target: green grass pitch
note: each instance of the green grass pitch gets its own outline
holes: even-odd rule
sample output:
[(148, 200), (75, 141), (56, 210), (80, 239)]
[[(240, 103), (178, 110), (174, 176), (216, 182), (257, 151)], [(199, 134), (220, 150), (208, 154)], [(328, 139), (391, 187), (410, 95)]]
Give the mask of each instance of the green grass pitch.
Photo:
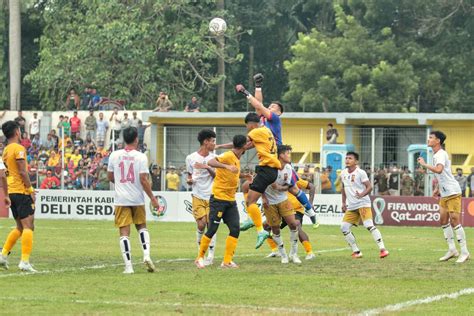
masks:
[[(132, 232), (131, 240), (135, 275), (124, 275), (118, 240), (118, 233), (112, 222), (98, 221), (37, 220), (32, 263), (41, 272), (37, 274), (21, 274), (17, 268), (21, 245), (16, 245), (10, 258), (10, 271), (0, 271), (0, 314), (186, 314), (231, 315), (254, 314), (359, 314), (370, 313), (414, 315), (443, 314), (474, 315), (474, 261), (459, 265), (452, 261), (441, 263), (437, 260), (447, 249), (441, 228), (380, 227), (386, 246), (392, 254), (384, 260), (378, 259), (378, 250), (370, 234), (362, 226), (353, 230), (364, 255), (364, 259), (354, 260), (337, 226), (323, 226), (317, 229), (305, 226), (317, 255), (314, 261), (305, 261), (303, 247), (298, 247), (303, 264), (298, 266), (291, 264), (282, 266), (278, 259), (263, 258), (269, 252), (266, 243), (258, 250), (254, 249), (256, 235), (254, 230), (241, 233), (235, 259), (240, 266), (238, 270), (222, 270), (218, 268), (223, 254), (227, 227), (221, 225), (218, 236), (215, 265), (199, 271), (192, 263), (196, 255), (195, 236), (195, 225), (191, 223), (149, 223), (153, 257), (159, 270), (155, 274), (147, 273), (139, 262), (142, 254), (136, 231)], [(4, 240), (13, 224), (12, 219), (0, 219), (0, 243)], [(468, 246), (474, 254), (474, 229), (466, 228)], [(282, 233), (288, 245), (289, 232), (286, 228)], [(451, 297), (436, 296), (455, 292)]]

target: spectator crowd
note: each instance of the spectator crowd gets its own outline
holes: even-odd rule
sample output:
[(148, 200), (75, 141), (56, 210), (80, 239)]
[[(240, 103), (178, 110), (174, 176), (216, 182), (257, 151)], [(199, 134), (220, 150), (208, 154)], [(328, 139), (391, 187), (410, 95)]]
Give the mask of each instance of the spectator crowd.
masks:
[[(37, 113), (33, 113), (33, 117), (28, 120), (24, 117), (22, 111), (18, 111), (17, 116), (14, 120), (19, 124), (22, 137), (21, 144), (27, 150), (28, 172), (33, 187), (43, 189), (61, 189), (61, 181), (64, 180), (64, 189), (72, 189), (77, 190), (81, 189), (110, 190), (110, 184), (107, 178), (107, 169), (108, 157), (112, 151), (123, 148), (122, 131), (131, 125), (138, 129), (139, 139), (139, 151), (147, 152), (147, 146), (144, 141), (144, 134), (149, 125), (145, 125), (137, 116), (137, 112), (133, 112), (130, 119), (127, 112), (119, 113), (118, 109), (114, 110), (111, 117), (107, 120), (101, 111), (97, 116), (94, 110), (90, 109), (89, 114), (83, 122), (78, 115), (78, 111), (74, 110), (71, 117), (67, 114), (59, 116), (59, 121), (55, 128), (49, 130), (46, 136), (41, 135), (41, 131), (48, 130), (46, 126), (41, 127), (41, 121)], [(0, 144), (0, 154), (2, 154), (7, 142), (3, 135)], [(109, 126), (113, 126), (110, 141), (105, 140)], [(0, 116), (1, 123), (4, 122), (5, 111)], [(77, 100), (74, 96), (69, 95), (70, 99)]]

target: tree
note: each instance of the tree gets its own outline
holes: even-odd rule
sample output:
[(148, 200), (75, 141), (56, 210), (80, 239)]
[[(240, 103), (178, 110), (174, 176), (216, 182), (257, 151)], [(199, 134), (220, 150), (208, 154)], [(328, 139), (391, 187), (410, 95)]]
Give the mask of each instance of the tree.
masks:
[[(192, 94), (211, 95), (215, 102), (216, 86), (219, 79), (216, 75), (215, 67), (218, 51), (216, 42), (208, 33), (208, 22), (216, 12), (215, 1), (208, 0), (197, 3), (185, 0), (173, 1), (98, 1), (78, 0), (49, 2), (43, 13), (45, 28), (40, 40), (40, 61), (38, 67), (25, 78), (40, 95), (43, 108), (54, 109), (63, 105), (67, 91), (71, 88), (81, 89), (87, 85), (97, 86), (102, 96), (126, 99), (130, 103), (147, 103), (151, 108), (159, 92), (163, 90), (168, 92), (175, 105), (182, 105)], [(233, 28), (229, 27), (227, 34), (227, 51), (234, 55), (224, 55), (225, 61), (232, 64), (238, 57), (234, 49)]]

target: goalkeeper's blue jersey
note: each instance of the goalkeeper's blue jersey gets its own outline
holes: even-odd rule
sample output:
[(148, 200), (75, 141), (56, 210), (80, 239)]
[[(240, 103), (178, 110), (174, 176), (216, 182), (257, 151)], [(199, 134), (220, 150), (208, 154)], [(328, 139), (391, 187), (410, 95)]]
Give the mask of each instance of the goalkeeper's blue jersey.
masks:
[(275, 139), (277, 145), (282, 145), (281, 126), (281, 122), (280, 117), (272, 112), (271, 113), (270, 111), (271, 115), (269, 119), (267, 118), (263, 115), (261, 117), (261, 125), (263, 125), (270, 129)]

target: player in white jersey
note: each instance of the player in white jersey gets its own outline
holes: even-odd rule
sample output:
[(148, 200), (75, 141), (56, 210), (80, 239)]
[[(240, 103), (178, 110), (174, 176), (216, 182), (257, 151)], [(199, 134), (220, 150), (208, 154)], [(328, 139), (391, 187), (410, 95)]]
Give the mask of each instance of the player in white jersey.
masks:
[[(193, 213), (197, 226), (197, 247), (200, 248), (201, 240), (208, 222), (209, 212), (210, 209), (209, 202), (212, 191), (212, 186), (215, 175), (214, 169), (208, 165), (208, 162), (215, 157), (214, 151), (216, 144), (216, 135), (213, 130), (205, 129), (200, 131), (197, 138), (200, 144), (199, 150), (191, 154), (186, 157), (186, 165), (188, 176), (187, 180), (188, 184), (192, 185), (192, 205)], [(212, 239), (209, 248), (208, 255), (204, 262), (205, 265), (212, 265), (214, 256), (214, 250), (217, 234), (215, 234)]]
[[(262, 197), (264, 207), (264, 211), (267, 223), (271, 228), (273, 234), (272, 237), (277, 245), (281, 258), (281, 263), (287, 264), (291, 260), (292, 262), (300, 264), (301, 262), (297, 254), (298, 244), (298, 228), (299, 224), (296, 220), (294, 211), (292, 205), (288, 199), (287, 194), (289, 190), (295, 190), (292, 180), (292, 176), (293, 170), (290, 164), (291, 160), (291, 147), (287, 145), (279, 145), (277, 150), (278, 158), (282, 167), (278, 172), (277, 180), (271, 185), (267, 187)], [(287, 255), (283, 242), (280, 235), (280, 227), (283, 217), (290, 230), (290, 237), (291, 247), (289, 255)]]
[[(432, 148), (434, 153), (433, 160), (433, 165), (428, 165), (422, 157), (418, 158), (420, 165), (433, 172), (438, 182), (437, 186), (433, 193), (434, 197), (441, 197), (439, 202), (440, 208), (440, 223), (446, 240), (448, 244), (448, 250), (446, 254), (438, 260), (445, 261), (455, 257), (459, 257), (456, 262), (461, 263), (467, 261), (470, 257), (467, 247), (465, 232), (460, 222), (461, 218), (461, 189), (458, 183), (452, 174), (451, 167), (451, 162), (447, 153), (443, 148), (446, 135), (440, 131), (434, 131), (429, 134), (428, 146)], [(460, 256), (455, 245), (453, 227), (456, 234), (457, 239), (461, 249)]]
[(358, 163), (359, 155), (354, 152), (347, 152), (345, 159), (346, 168), (342, 171), (340, 176), (342, 185), (342, 210), (345, 213), (340, 227), (345, 239), (352, 249), (352, 258), (362, 258), (362, 253), (356, 243), (355, 237), (351, 230), (351, 226), (358, 225), (361, 220), (363, 225), (372, 235), (380, 250), (379, 258), (384, 258), (390, 254), (385, 248), (381, 233), (374, 225), (372, 218), (371, 202), (369, 196), (372, 186), (365, 171), (359, 168)]
[(120, 246), (125, 266), (124, 273), (129, 274), (134, 273), (131, 258), (131, 248), (129, 239), (130, 233), (130, 224), (134, 224), (139, 234), (139, 238), (143, 251), (143, 261), (146, 267), (149, 272), (154, 272), (155, 268), (153, 262), (150, 257), (150, 237), (147, 228), (146, 223), (145, 200), (144, 193), (148, 195), (154, 208), (158, 208), (159, 204), (157, 200), (153, 195), (148, 178), (149, 174), (147, 156), (137, 150), (138, 144), (138, 133), (136, 127), (129, 127), (123, 130), (123, 138), (126, 145), (125, 149), (115, 151), (109, 156), (108, 171), (108, 179), (115, 184), (115, 226), (119, 228), (120, 236)]

